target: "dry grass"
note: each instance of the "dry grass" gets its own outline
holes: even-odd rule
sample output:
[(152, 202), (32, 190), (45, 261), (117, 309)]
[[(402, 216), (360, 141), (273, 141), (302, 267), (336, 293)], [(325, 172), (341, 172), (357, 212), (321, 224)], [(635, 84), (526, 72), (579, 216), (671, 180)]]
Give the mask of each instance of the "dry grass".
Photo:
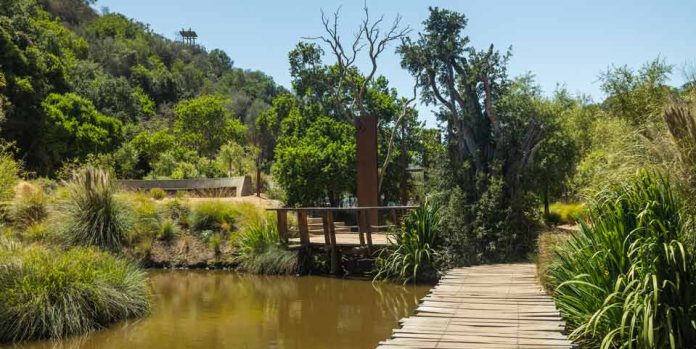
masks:
[(538, 252), (536, 257), (537, 271), (537, 275), (541, 283), (548, 293), (552, 293), (548, 272), (550, 267), (554, 262), (557, 256), (558, 248), (570, 238), (572, 234), (556, 229), (541, 233), (538, 238)]

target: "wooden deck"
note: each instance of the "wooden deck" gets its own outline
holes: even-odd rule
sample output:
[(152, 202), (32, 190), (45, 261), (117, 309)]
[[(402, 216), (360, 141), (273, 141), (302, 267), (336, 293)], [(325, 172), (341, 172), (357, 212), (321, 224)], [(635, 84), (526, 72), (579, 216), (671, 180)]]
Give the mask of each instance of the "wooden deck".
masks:
[[(352, 247), (361, 246), (360, 238), (358, 233), (335, 233), (336, 243), (337, 245), (345, 247)], [(372, 233), (372, 244), (376, 247), (383, 247), (388, 245), (387, 233)], [(309, 238), (312, 245), (317, 246), (325, 246), (325, 235), (318, 235), (310, 234)], [(290, 238), (288, 242), (295, 244), (300, 244), (300, 238)]]
[(497, 264), (455, 269), (448, 272), (422, 301), (414, 316), (401, 320), (402, 328), (394, 330), (392, 338), (380, 343), (378, 348), (387, 349), (412, 348), (573, 348), (572, 344), (563, 333), (564, 325), (552, 299), (543, 292), (536, 279), (536, 267), (532, 264)]

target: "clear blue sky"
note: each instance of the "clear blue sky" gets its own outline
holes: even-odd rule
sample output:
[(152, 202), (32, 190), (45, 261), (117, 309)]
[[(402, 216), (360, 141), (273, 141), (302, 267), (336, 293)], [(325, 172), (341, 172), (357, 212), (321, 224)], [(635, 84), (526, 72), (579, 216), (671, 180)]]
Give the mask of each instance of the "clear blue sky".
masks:
[[(383, 14), (388, 20), (398, 13), (403, 16), (403, 23), (412, 27), (414, 36), (428, 14), (427, 6), (437, 6), (464, 12), (470, 21), (466, 33), (477, 48), (486, 48), (491, 42), (502, 49), (512, 45), (513, 55), (509, 68), (511, 75), (518, 75), (531, 71), (545, 92), (551, 93), (558, 83), (564, 84), (571, 92), (589, 94), (596, 100), (603, 98), (596, 77), (612, 64), (636, 67), (659, 56), (675, 66), (671, 83), (677, 85), (684, 81), (682, 71), (685, 66), (694, 66), (696, 61), (696, 1), (684, 0), (639, 1), (621, 0), (564, 1), (556, 0), (499, 0), (491, 1), (469, 0), (388, 0), (367, 0), (372, 15)], [(150, 25), (154, 31), (172, 39), (180, 28), (193, 28), (199, 35), (201, 44), (209, 49), (220, 48), (227, 52), (237, 67), (260, 70), (272, 76), (277, 83), (290, 87), (287, 54), (302, 37), (321, 34), (320, 8), (330, 13), (342, 5), (341, 25), (347, 36), (358, 24), (362, 15), (363, 0), (317, 0), (301, 1), (275, 0), (99, 0), (95, 7), (105, 7)], [(380, 61), (380, 72), (404, 95), (410, 94), (413, 79), (399, 66), (399, 61), (392, 46)], [(420, 116), (431, 126), (436, 126), (430, 107), (419, 106)]]

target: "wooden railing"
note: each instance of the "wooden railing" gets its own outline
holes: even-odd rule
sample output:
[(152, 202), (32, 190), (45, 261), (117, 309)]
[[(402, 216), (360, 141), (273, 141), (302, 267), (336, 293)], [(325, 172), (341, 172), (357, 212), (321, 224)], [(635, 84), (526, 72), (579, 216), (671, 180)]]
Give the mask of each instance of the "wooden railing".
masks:
[[(379, 207), (314, 207), (292, 208), (269, 208), (268, 211), (275, 211), (277, 215), (277, 227), (279, 234), (280, 244), (289, 245), (292, 238), (299, 239), (299, 245), (311, 253), (311, 245), (323, 245), (329, 248), (331, 255), (331, 269), (333, 273), (337, 273), (339, 268), (341, 248), (364, 247), (367, 254), (371, 253), (374, 245), (386, 246), (386, 235), (380, 237), (381, 243), (373, 244), (373, 233), (385, 233), (394, 228), (400, 226), (402, 220), (408, 210), (416, 208), (416, 206), (381, 206)], [(337, 241), (336, 217), (339, 212), (343, 213), (344, 218), (357, 224), (343, 224), (341, 228), (345, 231), (339, 235), (356, 234), (358, 238), (353, 242), (342, 242)], [(295, 213), (297, 220), (296, 228), (289, 225), (289, 213)], [(320, 234), (324, 237), (322, 242), (312, 242), (310, 234)], [(322, 223), (308, 223), (309, 217), (320, 218)]]
[[(307, 246), (311, 243), (310, 233), (323, 233), (325, 245), (336, 245), (336, 234), (335, 217), (337, 212), (347, 212), (347, 218), (351, 218), (358, 224), (342, 226), (346, 229), (354, 230), (358, 237), (359, 245), (372, 247), (373, 243), (372, 238), (372, 232), (385, 232), (400, 225), (401, 220), (407, 210), (417, 208), (413, 206), (381, 206), (379, 207), (314, 207), (292, 208), (271, 208), (266, 210), (277, 212), (277, 227), (282, 244), (287, 244), (293, 232), (288, 223), (288, 213), (295, 213), (297, 218), (297, 229), (300, 245)], [(322, 224), (309, 224), (307, 218), (311, 216), (320, 217)], [(316, 229), (316, 225), (320, 225), (320, 229)]]

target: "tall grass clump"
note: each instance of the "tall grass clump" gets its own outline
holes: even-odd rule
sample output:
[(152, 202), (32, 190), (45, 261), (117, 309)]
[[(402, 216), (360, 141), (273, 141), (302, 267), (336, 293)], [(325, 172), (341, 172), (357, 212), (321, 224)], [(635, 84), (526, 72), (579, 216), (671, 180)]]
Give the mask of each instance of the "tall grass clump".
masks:
[(0, 144), (0, 201), (4, 201), (11, 200), (14, 194), (15, 187), (19, 181), (19, 175), (21, 168), (18, 162), (14, 158), (10, 150), (10, 146), (6, 144)]
[(580, 232), (570, 239), (558, 252), (557, 262), (549, 269), (551, 282), (555, 287), (554, 297), (557, 305), (572, 331), (571, 338), (590, 347), (613, 348), (686, 348), (696, 346), (696, 331), (694, 322), (696, 311), (696, 273), (692, 252), (683, 247), (683, 239), (691, 228), (683, 212), (683, 203), (676, 195), (667, 178), (655, 172), (642, 172), (630, 181), (601, 192), (589, 210), (587, 222), (582, 222)]
[(230, 230), (230, 227), (234, 224), (237, 213), (233, 204), (224, 202), (219, 200), (213, 200), (201, 202), (194, 206), (191, 215), (191, 226), (192, 230), (199, 232), (207, 230)]
[(69, 195), (65, 208), (66, 215), (65, 236), (69, 243), (76, 245), (96, 246), (114, 251), (121, 247), (130, 226), (130, 216), (126, 206), (115, 198), (114, 194), (116, 190), (115, 185), (108, 172), (88, 166), (75, 174), (71, 182), (67, 184)]
[(15, 195), (10, 208), (10, 217), (12, 221), (17, 227), (24, 228), (43, 221), (48, 215), (48, 199), (41, 188), (28, 182), (22, 182), (15, 188)]
[(242, 269), (255, 274), (278, 275), (285, 275), (294, 273), (297, 269), (298, 265), (297, 254), (293, 252), (283, 249), (279, 244), (279, 235), (276, 226), (267, 222), (250, 224), (241, 231), (236, 238), (236, 261)]
[(92, 248), (75, 248), (65, 252), (39, 247), (18, 247), (0, 243), (0, 283), (2, 287), (0, 294), (0, 342), (16, 342), (33, 339), (58, 338), (85, 333), (103, 328), (111, 324), (125, 319), (143, 316), (150, 311), (150, 294), (145, 273), (132, 264)]
[(375, 279), (400, 281), (404, 283), (417, 281), (428, 273), (433, 274), (436, 250), (440, 239), (438, 227), (441, 218), (439, 208), (426, 200), (421, 206), (409, 213), (401, 230), (397, 231), (392, 247), (384, 250), (377, 259), (375, 266), (376, 270)]

